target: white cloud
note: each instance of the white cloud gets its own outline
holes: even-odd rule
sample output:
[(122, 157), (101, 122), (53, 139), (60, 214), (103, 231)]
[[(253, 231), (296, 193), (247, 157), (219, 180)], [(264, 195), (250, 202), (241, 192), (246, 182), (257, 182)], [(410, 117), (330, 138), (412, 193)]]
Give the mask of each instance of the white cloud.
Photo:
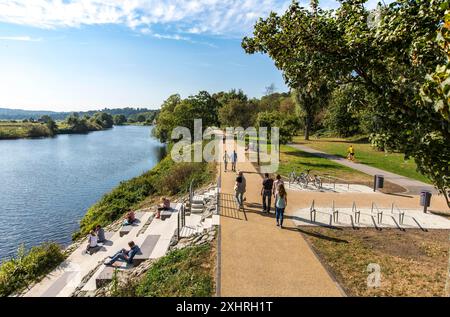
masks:
[(282, 11), (292, 0), (154, 0), (19, 0), (0, 0), (0, 21), (3, 22), (34, 26), (42, 28), (71, 27), (78, 27), (84, 25), (109, 24), (122, 24), (134, 29), (147, 29), (154, 25), (161, 25), (180, 33), (207, 34), (234, 36), (240, 36), (251, 31), (252, 26), (259, 16), (266, 16), (271, 11)]
[(0, 41), (22, 41), (35, 42), (39, 42), (43, 39), (39, 38), (33, 38), (29, 36), (0, 36)]

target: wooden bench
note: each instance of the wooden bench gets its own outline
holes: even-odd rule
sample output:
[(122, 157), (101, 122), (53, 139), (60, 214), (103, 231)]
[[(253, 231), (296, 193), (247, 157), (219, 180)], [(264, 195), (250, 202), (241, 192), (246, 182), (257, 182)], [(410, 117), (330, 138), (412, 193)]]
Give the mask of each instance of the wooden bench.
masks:
[(140, 219), (143, 217), (144, 213), (145, 212), (139, 212), (135, 213), (135, 221), (130, 225), (122, 225), (122, 226), (119, 232), (121, 238), (122, 237), (128, 234), (134, 227), (139, 226), (139, 225), (141, 221)]
[(151, 254), (155, 247), (160, 237), (160, 235), (150, 235), (145, 238), (145, 239), (140, 247), (140, 251), (134, 256), (133, 261), (133, 265), (136, 266), (145, 261), (149, 259)]

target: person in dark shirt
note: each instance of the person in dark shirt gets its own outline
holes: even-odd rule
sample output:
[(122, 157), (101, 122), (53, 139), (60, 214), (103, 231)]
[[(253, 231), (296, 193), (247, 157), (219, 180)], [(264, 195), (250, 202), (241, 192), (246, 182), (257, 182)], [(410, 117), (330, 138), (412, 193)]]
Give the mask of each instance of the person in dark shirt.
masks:
[(274, 180), (270, 177), (268, 173), (265, 173), (265, 177), (262, 183), (262, 187), (261, 192), (263, 209), (262, 212), (265, 213), (265, 212), (270, 213), (271, 203), (271, 199), (273, 187)]
[(130, 248), (129, 250), (123, 249), (118, 252), (114, 255), (109, 257), (110, 259), (111, 260), (103, 264), (109, 266), (113, 265), (116, 261), (121, 260), (127, 262), (128, 264), (132, 264), (133, 259), (135, 255), (140, 251), (139, 247), (132, 241), (131, 241), (127, 244)]
[(104, 229), (99, 225), (97, 225), (95, 229), (95, 234), (96, 232), (98, 242), (103, 243), (106, 241)]

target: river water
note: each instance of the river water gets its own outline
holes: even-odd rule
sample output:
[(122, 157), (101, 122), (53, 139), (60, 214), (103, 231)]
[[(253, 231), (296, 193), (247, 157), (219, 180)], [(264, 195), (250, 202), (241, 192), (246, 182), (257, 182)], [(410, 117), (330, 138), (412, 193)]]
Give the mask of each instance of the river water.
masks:
[(158, 163), (164, 154), (164, 146), (151, 136), (151, 127), (137, 126), (119, 126), (112, 129), (85, 134), (59, 135), (54, 138), (7, 140), (0, 140), (0, 262), (15, 254), (18, 247), (22, 243), (28, 248), (46, 241), (55, 241), (67, 246), (71, 241), (71, 235), (78, 227), (78, 223), (89, 207), (121, 182), (137, 176), (150, 169)]

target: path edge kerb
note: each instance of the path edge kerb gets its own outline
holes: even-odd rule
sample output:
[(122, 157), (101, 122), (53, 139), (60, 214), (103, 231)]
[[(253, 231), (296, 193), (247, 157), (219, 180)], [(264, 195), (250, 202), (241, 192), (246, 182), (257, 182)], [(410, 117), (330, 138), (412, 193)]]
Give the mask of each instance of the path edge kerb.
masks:
[(349, 296), (342, 285), (339, 282), (336, 276), (333, 272), (331, 268), (328, 264), (320, 255), (315, 248), (310, 242), (307, 238), (305, 234), (298, 230), (297, 230), (300, 235), (302, 236), (309, 248), (312, 252), (316, 258), (322, 265), (325, 270), (340, 292), (343, 297), (349, 297)]
[[(215, 286), (216, 288), (215, 297), (221, 297), (221, 225), (219, 222), (217, 233), (217, 237), (216, 241), (217, 245), (216, 272), (216, 281)], [(218, 179), (217, 181), (218, 193), (218, 198), (217, 203), (218, 201), (217, 209), (219, 217), (220, 217), (221, 211), (221, 204), (220, 206), (221, 198), (221, 192), (222, 170), (222, 164), (221, 161), (218, 165), (219, 171)]]

